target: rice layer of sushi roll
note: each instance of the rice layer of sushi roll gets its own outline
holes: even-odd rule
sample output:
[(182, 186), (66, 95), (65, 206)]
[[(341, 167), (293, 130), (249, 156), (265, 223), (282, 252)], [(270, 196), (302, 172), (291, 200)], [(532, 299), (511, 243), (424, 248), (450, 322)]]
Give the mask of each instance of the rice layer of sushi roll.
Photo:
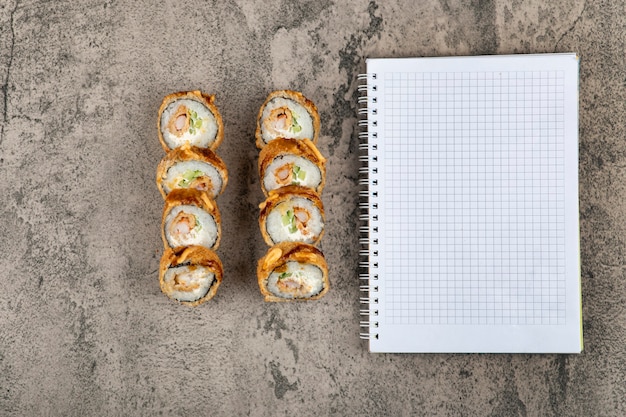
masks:
[(228, 182), (228, 173), (225, 163), (214, 152), (209, 149), (195, 147), (186, 145), (169, 152), (158, 165), (156, 183), (164, 199), (173, 189), (190, 188), (207, 192), (214, 199), (222, 192)]
[(322, 252), (314, 246), (297, 242), (284, 242), (271, 247), (265, 256), (258, 261), (257, 270), (257, 277), (260, 290), (266, 301), (312, 300), (319, 299), (329, 290), (328, 268)]
[(217, 108), (214, 104), (214, 96), (205, 94), (199, 91), (189, 91), (170, 94), (164, 98), (159, 110), (158, 119), (158, 129), (159, 139), (166, 152), (186, 144), (214, 150), (219, 146), (223, 139), (223, 124), (221, 116)]
[(173, 248), (181, 246), (199, 245), (214, 250), (218, 249), (221, 232), (221, 220), (217, 205), (206, 192), (193, 189), (175, 189), (169, 193), (166, 199), (162, 220), (162, 236), (165, 248)]
[(309, 244), (316, 244), (322, 236), (324, 231), (324, 212), (321, 200), (317, 194), (311, 190), (300, 186), (290, 185), (270, 192), (268, 197), (260, 206), (259, 224), (261, 232), (266, 243), (271, 246), (277, 243), (288, 241), (295, 242), (301, 242)]
[(287, 90), (280, 90), (270, 93), (260, 109), (257, 120), (256, 141), (257, 148), (261, 148), (271, 141), (277, 138), (310, 139), (313, 143), (317, 143), (320, 127), (320, 118), (315, 104), (298, 92)]
[(213, 251), (200, 246), (191, 246), (165, 250), (160, 262), (160, 285), (162, 292), (172, 299), (189, 306), (195, 306), (213, 298), (222, 280), (223, 274), (223, 269), (221, 261)]
[(312, 189), (318, 193), (322, 191), (325, 181), (325, 159), (310, 140), (306, 139), (302, 140), (279, 138), (272, 141), (262, 149), (259, 156), (258, 165), (262, 189), (266, 196), (270, 191), (289, 185), (298, 185)]

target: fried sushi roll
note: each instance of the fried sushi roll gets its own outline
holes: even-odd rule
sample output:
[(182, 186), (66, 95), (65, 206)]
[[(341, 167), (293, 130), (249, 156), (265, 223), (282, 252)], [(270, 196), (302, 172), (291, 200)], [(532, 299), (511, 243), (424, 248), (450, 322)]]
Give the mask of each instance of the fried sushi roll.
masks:
[(269, 193), (269, 197), (259, 206), (261, 210), (259, 218), (259, 224), (264, 240), (269, 246), (286, 241), (296, 241), (315, 245), (322, 237), (324, 230), (324, 212), (322, 202), (318, 195), (309, 189), (298, 186), (291, 185), (280, 188)]
[(325, 159), (311, 141), (307, 139), (302, 140), (279, 138), (272, 141), (261, 150), (258, 162), (259, 173), (263, 192), (267, 196), (268, 192), (288, 185), (297, 185), (312, 189), (318, 193), (322, 191), (325, 181)]
[(257, 270), (257, 277), (260, 290), (266, 301), (313, 300), (321, 298), (329, 289), (328, 268), (322, 252), (313, 246), (297, 242), (284, 242), (271, 247), (263, 258), (258, 261)]
[(310, 139), (313, 143), (317, 143), (320, 127), (320, 118), (315, 104), (298, 92), (287, 90), (281, 90), (270, 93), (266, 100), (260, 108), (257, 121), (256, 138), (256, 147), (261, 148), (271, 141), (277, 138)]
[(195, 189), (201, 191), (206, 191), (214, 199), (220, 194), (226, 186), (228, 179), (227, 169), (222, 159), (209, 149), (195, 147), (186, 145), (168, 152), (157, 167), (157, 186), (164, 199), (173, 189)]
[(214, 104), (214, 96), (197, 91), (172, 93), (164, 98), (159, 110), (158, 119), (158, 134), (162, 146), (166, 152), (186, 144), (214, 150), (219, 146), (223, 139), (223, 124), (221, 116), (217, 108)]
[(206, 192), (193, 189), (175, 189), (169, 193), (166, 199), (162, 219), (162, 237), (165, 248), (173, 248), (181, 246), (199, 245), (214, 250), (218, 249), (221, 232), (221, 220), (217, 205)]
[(213, 298), (222, 280), (223, 274), (223, 266), (217, 255), (212, 251), (201, 246), (191, 246), (165, 250), (160, 262), (160, 285), (162, 292), (172, 299), (189, 306), (195, 306)]

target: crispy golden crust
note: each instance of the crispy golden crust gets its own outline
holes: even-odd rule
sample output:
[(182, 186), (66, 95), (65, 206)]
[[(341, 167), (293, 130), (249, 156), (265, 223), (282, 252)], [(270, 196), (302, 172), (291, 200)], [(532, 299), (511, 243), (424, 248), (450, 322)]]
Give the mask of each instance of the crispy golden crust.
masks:
[[(263, 237), (267, 245), (271, 246), (275, 244), (267, 232), (266, 227), (266, 223), (267, 217), (274, 207), (283, 202), (291, 198), (300, 197), (310, 200), (319, 211), (323, 221), (324, 219), (324, 211), (323, 204), (318, 194), (311, 189), (295, 185), (290, 185), (270, 192), (266, 200), (259, 205), (260, 210), (259, 221), (259, 226)], [(324, 231), (323, 229), (312, 244), (317, 244), (323, 235)]]
[(180, 247), (172, 249), (166, 249), (161, 259), (159, 274), (161, 291), (172, 299), (168, 286), (164, 281), (165, 273), (169, 268), (188, 263), (192, 265), (197, 265), (206, 267), (212, 271), (215, 275), (215, 279), (208, 292), (203, 298), (192, 302), (174, 300), (182, 304), (190, 306), (195, 306), (210, 300), (215, 295), (223, 277), (223, 266), (218, 256), (213, 251), (201, 246), (190, 246), (186, 247)]
[[(325, 295), (329, 288), (328, 267), (322, 252), (314, 246), (299, 242), (282, 242), (270, 248), (264, 257), (259, 260), (257, 266), (257, 276), (259, 288), (265, 300), (269, 302), (290, 301), (298, 301), (315, 300), (320, 298)], [(308, 298), (297, 298), (289, 299), (276, 296), (267, 289), (267, 282), (270, 275), (274, 270), (286, 264), (288, 261), (292, 261), (311, 264), (317, 266), (322, 271), (324, 284), (320, 293)]]
[(198, 101), (207, 107), (211, 112), (215, 118), (218, 127), (215, 140), (211, 144), (209, 148), (213, 150), (217, 149), (223, 140), (224, 130), (222, 118), (217, 108), (214, 103), (215, 99), (215, 95), (210, 95), (197, 90), (193, 91), (172, 93), (164, 98), (158, 111), (157, 128), (159, 140), (166, 153), (171, 150), (163, 138), (161, 127), (161, 117), (163, 112), (170, 103), (180, 99), (188, 99)]
[(263, 193), (267, 196), (269, 192), (265, 189), (263, 180), (265, 176), (265, 172), (267, 168), (275, 158), (282, 155), (289, 154), (303, 157), (309, 160), (319, 168), (321, 173), (321, 181), (319, 185), (314, 191), (320, 194), (325, 184), (325, 164), (326, 160), (315, 146), (310, 140), (306, 139), (301, 140), (295, 139), (277, 138), (269, 143), (261, 149), (258, 161), (258, 169), (261, 181), (261, 186)]
[(156, 183), (161, 194), (165, 199), (167, 195), (164, 189), (164, 181), (168, 171), (175, 163), (193, 160), (205, 162), (215, 167), (219, 173), (222, 179), (222, 186), (220, 193), (225, 189), (228, 181), (228, 173), (227, 168), (224, 162), (216, 153), (209, 149), (186, 145), (169, 151), (166, 155), (160, 162), (157, 168)]
[(317, 143), (320, 127), (320, 119), (317, 108), (314, 103), (305, 97), (302, 93), (290, 90), (279, 90), (270, 93), (260, 108), (257, 117), (257, 125), (255, 135), (257, 148), (262, 149), (266, 144), (263, 139), (261, 131), (263, 110), (268, 103), (273, 99), (277, 97), (281, 97), (293, 100), (303, 106), (308, 111), (311, 116), (313, 124), (313, 138), (310, 138), (313, 143)]
[(165, 235), (165, 220), (170, 211), (175, 207), (181, 205), (194, 205), (209, 213), (215, 220), (217, 227), (217, 239), (211, 250), (217, 250), (221, 239), (221, 217), (217, 205), (207, 192), (193, 189), (176, 189), (171, 191), (166, 198), (162, 217), (161, 230), (162, 238), (165, 249), (171, 248)]

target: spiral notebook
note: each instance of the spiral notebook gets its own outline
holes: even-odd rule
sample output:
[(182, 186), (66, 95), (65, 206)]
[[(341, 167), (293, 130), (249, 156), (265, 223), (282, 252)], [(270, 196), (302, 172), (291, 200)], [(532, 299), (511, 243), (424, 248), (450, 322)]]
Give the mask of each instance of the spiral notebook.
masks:
[(459, 352), (580, 353), (582, 345), (578, 204), (578, 57), (574, 54), (542, 54), (534, 55), (385, 59), (367, 59), (367, 74), (360, 75), (361, 176), (361, 231), (362, 334), (372, 352)]

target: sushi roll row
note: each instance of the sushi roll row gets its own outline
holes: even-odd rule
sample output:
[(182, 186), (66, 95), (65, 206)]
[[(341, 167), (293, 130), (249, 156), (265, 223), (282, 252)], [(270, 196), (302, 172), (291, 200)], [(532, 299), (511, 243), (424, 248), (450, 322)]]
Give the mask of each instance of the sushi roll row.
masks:
[(160, 262), (159, 275), (161, 291), (176, 302), (191, 306), (201, 304), (214, 296), (222, 280), (223, 266), (216, 252), (221, 239), (221, 217), (215, 199), (222, 193), (228, 182), (228, 172), (223, 160), (214, 152), (223, 140), (223, 121), (214, 102), (214, 96), (197, 91), (173, 93), (165, 97), (160, 107), (157, 122), (159, 139), (166, 154), (158, 165), (156, 179), (157, 187), (165, 200), (161, 228), (164, 251)]
[(266, 301), (312, 300), (321, 298), (329, 289), (328, 268), (322, 252), (316, 247), (324, 233), (324, 209), (320, 195), (325, 183), (325, 159), (316, 147), (320, 128), (320, 119), (315, 105), (300, 93), (282, 89), (271, 93), (260, 108), (257, 120), (256, 144), (260, 151), (258, 165), (261, 187), (266, 199), (260, 205), (259, 225), (264, 241), (270, 247), (265, 256), (258, 261), (257, 277), (260, 290)]

